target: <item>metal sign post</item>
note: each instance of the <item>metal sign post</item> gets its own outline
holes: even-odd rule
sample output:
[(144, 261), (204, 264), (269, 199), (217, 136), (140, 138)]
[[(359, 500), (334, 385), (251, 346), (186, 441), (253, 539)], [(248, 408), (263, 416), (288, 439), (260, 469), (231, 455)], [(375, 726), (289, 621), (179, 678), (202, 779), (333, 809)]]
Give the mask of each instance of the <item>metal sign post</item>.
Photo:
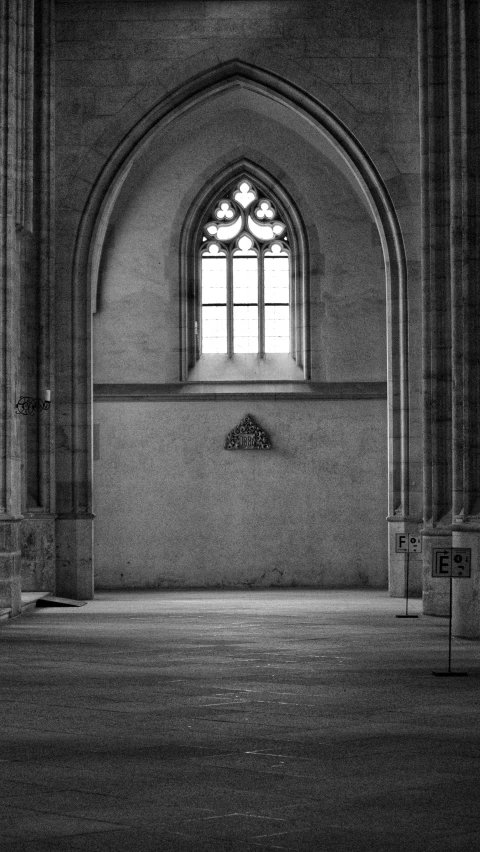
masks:
[(408, 613), (409, 592), (409, 556), (410, 552), (422, 552), (422, 544), (421, 537), (418, 536), (396, 533), (395, 552), (400, 553), (405, 552), (405, 571), (406, 577), (405, 581), (406, 587), (406, 609), (405, 614), (396, 615), (396, 618), (418, 618), (418, 615)]
[(471, 548), (444, 548), (442, 549), (433, 549), (432, 577), (437, 578), (449, 578), (449, 634), (448, 657), (448, 667), (447, 671), (433, 671), (432, 674), (436, 676), (467, 676), (468, 673), (464, 671), (451, 671), (452, 619), (452, 589), (453, 577), (460, 578), (469, 578), (471, 575)]

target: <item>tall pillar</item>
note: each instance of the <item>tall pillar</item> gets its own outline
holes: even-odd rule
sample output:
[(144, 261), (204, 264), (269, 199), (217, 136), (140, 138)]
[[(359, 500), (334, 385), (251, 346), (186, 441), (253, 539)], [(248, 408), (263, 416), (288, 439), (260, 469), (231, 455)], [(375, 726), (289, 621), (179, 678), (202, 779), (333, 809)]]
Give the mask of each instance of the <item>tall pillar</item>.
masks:
[(480, 407), (480, 295), (477, 281), (480, 276), (478, 249), (480, 234), (480, 174), (479, 81), (480, 11), (477, 0), (419, 0), (419, 59), (422, 168), (422, 264), (424, 331), (423, 339), (424, 447), (424, 612), (434, 615), (446, 614), (446, 595), (443, 582), (431, 578), (432, 551), (435, 547), (460, 546), (463, 539), (472, 547), (473, 575), (469, 590), (463, 586), (454, 608), (454, 631), (457, 635), (480, 636), (480, 600), (477, 594), (479, 568), (477, 539), (480, 535), (480, 456), (479, 449)]
[(41, 581), (49, 591), (54, 588), (53, 554), (54, 544), (53, 464), (54, 452), (50, 411), (25, 416), (15, 410), (15, 403), (22, 396), (44, 397), (45, 389), (51, 388), (52, 262), (53, 132), (51, 66), (51, 32), (53, 16), (53, 0), (3, 0), (0, 11), (0, 268), (3, 310), (0, 315), (0, 377), (1, 399), (0, 447), (0, 605), (11, 608), (13, 616), (20, 612), (21, 590), (28, 587), (21, 566), (27, 566), (31, 588), (38, 588)]
[(57, 264), (56, 332), (56, 430), (57, 436), (56, 459), (57, 482), (56, 495), (57, 516), (56, 523), (56, 586), (58, 594), (75, 599), (92, 599), (94, 594), (93, 571), (93, 541), (91, 415), (92, 405), (90, 336), (89, 331), (90, 314), (88, 309), (86, 289), (79, 286), (77, 276), (72, 276), (71, 267)]
[(29, 220), (24, 230), (24, 261), (22, 269), (22, 394), (44, 399), (47, 388), (52, 394), (52, 407), (22, 418), (23, 481), (21, 537), (22, 565), (22, 589), (28, 591), (55, 591), (55, 547), (54, 434), (53, 425), (55, 394), (53, 378), (54, 249), (53, 228), (54, 171), (53, 60), (53, 0), (29, 0), (28, 38), (32, 46), (28, 66), (28, 125), (30, 129), (28, 155), (31, 195)]
[[(414, 286), (418, 273), (406, 261), (403, 252), (399, 252), (398, 286), (397, 295), (392, 292), (389, 279), (390, 269), (387, 263), (387, 289), (392, 295), (387, 301), (388, 327), (398, 330), (388, 347), (388, 381), (389, 465), (388, 500), (388, 584), (390, 597), (405, 597), (407, 593), (406, 560), (404, 552), (396, 552), (396, 535), (418, 535), (422, 525), (420, 488), (418, 474), (421, 458), (418, 437), (418, 412), (415, 405), (415, 398), (418, 394), (419, 370), (413, 366), (414, 360), (409, 358), (412, 348), (412, 339), (416, 336), (415, 317), (409, 314), (408, 299), (409, 286)], [(415, 597), (421, 594), (421, 573), (418, 556), (412, 553), (409, 559), (409, 571), (408, 594)], [(412, 328), (414, 333), (410, 337), (409, 332)]]
[(94, 594), (93, 567), (92, 457), (92, 427), (91, 423), (92, 401), (91, 312), (86, 285), (87, 276), (84, 269), (79, 275), (76, 259), (76, 238), (81, 216), (78, 210), (65, 209), (57, 197), (56, 231), (60, 247), (56, 257), (55, 343), (56, 511), (56, 586), (57, 594), (75, 599), (92, 599)]
[(0, 606), (11, 608), (13, 616), (20, 611), (21, 578), (20, 573), (21, 468), (21, 445), (20, 422), (15, 413), (15, 402), (20, 392), (20, 330), (21, 230), (28, 215), (28, 197), (25, 176), (25, 96), (24, 73), (28, 59), (25, 41), (27, 4), (16, 0), (4, 0), (0, 12), (1, 37), (0, 42), (0, 275), (1, 297), (0, 330), (0, 391), (1, 395), (0, 424)]

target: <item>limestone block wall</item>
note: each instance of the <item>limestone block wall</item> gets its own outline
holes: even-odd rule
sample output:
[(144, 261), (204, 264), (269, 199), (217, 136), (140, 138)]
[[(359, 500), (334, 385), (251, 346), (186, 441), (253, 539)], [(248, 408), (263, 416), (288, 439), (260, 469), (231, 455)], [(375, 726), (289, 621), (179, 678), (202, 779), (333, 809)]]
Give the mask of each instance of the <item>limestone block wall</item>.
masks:
[[(184, 401), (95, 403), (97, 430), (95, 473), (95, 538), (96, 584), (97, 588), (314, 586), (321, 587), (387, 587), (385, 508), (387, 472), (386, 401), (221, 400), (217, 402), (196, 400)], [(224, 449), (225, 436), (249, 412), (271, 438), (272, 450), (232, 451)]]
[[(201, 400), (210, 386), (189, 388), (189, 396), (179, 394), (175, 401), (98, 402), (94, 407), (99, 449), (94, 471), (96, 583), (103, 586), (262, 585), (386, 585), (386, 403), (346, 399), (341, 402), (276, 398), (275, 389), (270, 390), (271, 403), (233, 383), (234, 405), (224, 392), (220, 399)], [(187, 113), (154, 137), (138, 163), (134, 163), (111, 212), (98, 281), (93, 322), (94, 399), (102, 400), (102, 393), (137, 393), (138, 388), (180, 382), (179, 338), (183, 267), (179, 255), (183, 225), (201, 180), (208, 182), (221, 165), (233, 164), (239, 156), (267, 169), (294, 201), (308, 238), (306, 266), (311, 302), (310, 339), (313, 383), (378, 383), (384, 389), (386, 378), (386, 280), (381, 248), (370, 211), (327, 148), (319, 131), (302, 125), (299, 117), (241, 88)], [(273, 426), (275, 449), (270, 453), (224, 453), (222, 432), (234, 427), (250, 408)]]
[(20, 543), (22, 558), (21, 587), (23, 591), (55, 591), (56, 587), (55, 531), (54, 524), (50, 518), (34, 517), (30, 516), (24, 517), (21, 526), (21, 538)]
[[(409, 275), (407, 289), (410, 330), (410, 356), (407, 376), (413, 393), (403, 398), (408, 426), (408, 471), (421, 471), (420, 422), (417, 392), (420, 386), (419, 235), (419, 157), (417, 92), (416, 3), (410, 0), (402, 2), (308, 2), (285, 0), (270, 2), (101, 2), (76, 4), (59, 0), (56, 5), (57, 213), (57, 351), (58, 375), (57, 450), (59, 510), (68, 522), (74, 517), (86, 523), (92, 514), (90, 435), (90, 387), (89, 268), (75, 267), (75, 250), (81, 230), (91, 226), (81, 218), (91, 191), (101, 186), (106, 167), (133, 128), (141, 128), (152, 109), (175, 100), (175, 92), (211, 69), (225, 67), (234, 60), (265, 71), (327, 107), (348, 130), (367, 155), (389, 194), (400, 224)], [(355, 246), (366, 245), (369, 259), (362, 272), (334, 262), (332, 254), (326, 257), (317, 325), (323, 332), (323, 350), (316, 362), (317, 376), (324, 381), (383, 378), (385, 365), (378, 293), (388, 282), (388, 268), (383, 270), (377, 231), (372, 217), (362, 210), (363, 235), (357, 229)], [(169, 284), (169, 302), (151, 333), (145, 336), (144, 350), (162, 346), (165, 358), (150, 358), (140, 349), (134, 362), (126, 327), (128, 295), (95, 317), (99, 332), (94, 341), (94, 372), (99, 381), (113, 381), (111, 370), (116, 370), (114, 381), (141, 381), (138, 363), (147, 382), (164, 381), (176, 372), (177, 354), (167, 340), (177, 305), (175, 291), (176, 260), (173, 242), (163, 247), (158, 279)], [(212, 136), (213, 103), (208, 121), (197, 111), (199, 149), (189, 154), (197, 169), (196, 181), (186, 185), (183, 164), (170, 175), (187, 200), (215, 170), (226, 165), (226, 158), (251, 157), (293, 183), (291, 163), (259, 139), (248, 138), (252, 123), (245, 122), (219, 154), (217, 137)], [(421, 476), (403, 476), (404, 496), (389, 508), (401, 524), (420, 508)], [(152, 294), (152, 282), (139, 283), (140, 258), (135, 268), (117, 269), (103, 293), (116, 281)], [(363, 323), (345, 322), (354, 285), (364, 297)], [(312, 147), (312, 159), (298, 164), (298, 175), (315, 174), (321, 160)], [(168, 131), (164, 131), (165, 151), (156, 163), (165, 168), (176, 146), (173, 130), (168, 150)], [(317, 233), (326, 233), (328, 222), (318, 221), (318, 205), (310, 205)], [(232, 110), (230, 131), (224, 109), (222, 140), (234, 131), (236, 110)], [(373, 293), (373, 323), (366, 322), (368, 293)], [(264, 128), (273, 130), (277, 117), (263, 113)], [(112, 219), (112, 245), (124, 225)], [(344, 234), (356, 228), (346, 214)], [(355, 342), (347, 339), (350, 325), (357, 328)], [(106, 528), (98, 512), (96, 523), (99, 531)], [(244, 105), (244, 115), (252, 115), (252, 103)], [(157, 215), (168, 215), (167, 199)], [(398, 309), (385, 301), (386, 315)], [(210, 156), (199, 165), (198, 152)], [(77, 557), (85, 567), (88, 553)], [(337, 230), (343, 212), (338, 207)], [(137, 250), (144, 238), (138, 233)], [(311, 184), (320, 187), (318, 175)]]

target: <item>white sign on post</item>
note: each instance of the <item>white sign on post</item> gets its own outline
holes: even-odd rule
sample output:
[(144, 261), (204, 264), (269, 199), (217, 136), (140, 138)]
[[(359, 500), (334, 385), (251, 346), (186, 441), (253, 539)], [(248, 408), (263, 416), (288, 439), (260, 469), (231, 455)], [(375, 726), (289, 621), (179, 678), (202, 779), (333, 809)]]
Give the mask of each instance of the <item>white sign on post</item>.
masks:
[(443, 577), (471, 577), (471, 548), (448, 548), (438, 549), (434, 548), (433, 553), (432, 577), (440, 578)]
[(410, 535), (401, 533), (397, 533), (395, 537), (395, 552), (400, 553), (410, 553), (412, 552), (417, 553), (422, 552), (422, 541), (421, 536)]

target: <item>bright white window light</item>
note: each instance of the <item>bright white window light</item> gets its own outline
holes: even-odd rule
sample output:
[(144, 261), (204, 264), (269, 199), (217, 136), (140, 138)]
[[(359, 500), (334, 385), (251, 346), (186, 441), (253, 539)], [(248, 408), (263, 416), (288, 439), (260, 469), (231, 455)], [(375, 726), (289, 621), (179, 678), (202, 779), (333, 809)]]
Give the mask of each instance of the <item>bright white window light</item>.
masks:
[(276, 206), (271, 200), (260, 195), (253, 181), (244, 178), (210, 207), (210, 218), (203, 228), (200, 265), (201, 275), (200, 352), (207, 354), (256, 354), (262, 358), (269, 353), (287, 353), (291, 351), (290, 332), (290, 304), (291, 280), (290, 249), (286, 224), (280, 219)]

